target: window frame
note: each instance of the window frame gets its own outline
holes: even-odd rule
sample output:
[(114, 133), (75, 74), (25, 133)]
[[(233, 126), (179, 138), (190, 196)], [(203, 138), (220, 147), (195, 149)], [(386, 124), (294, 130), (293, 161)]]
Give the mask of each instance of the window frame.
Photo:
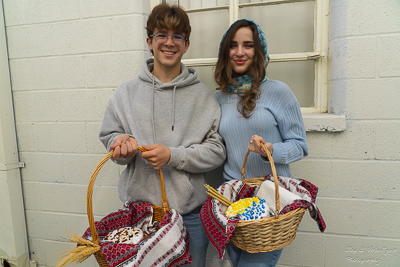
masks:
[[(311, 60), (315, 61), (314, 80), (314, 107), (300, 107), (303, 114), (327, 113), (328, 85), (328, 62), (327, 58), (328, 36), (329, 8), (329, 1), (325, 0), (265, 0), (264, 2), (242, 3), (238, 0), (229, 0), (229, 4), (220, 6), (188, 9), (184, 10), (189, 13), (226, 9), (229, 9), (229, 26), (240, 17), (240, 9), (246, 7), (274, 5), (302, 2), (314, 1), (314, 34), (313, 51), (297, 53), (270, 54), (270, 62), (310, 61)], [(182, 61), (185, 65), (190, 67), (205, 66), (214, 66), (218, 58), (194, 58), (192, 59), (183, 59)], [(150, 0), (150, 7), (152, 8), (163, 1), (160, 0)]]

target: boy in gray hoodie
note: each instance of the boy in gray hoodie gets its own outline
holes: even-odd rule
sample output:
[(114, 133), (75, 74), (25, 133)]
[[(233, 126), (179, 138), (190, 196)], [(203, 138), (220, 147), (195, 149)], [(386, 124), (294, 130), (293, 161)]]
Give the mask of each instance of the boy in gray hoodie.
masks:
[[(197, 72), (181, 63), (181, 58), (188, 49), (191, 29), (189, 19), (185, 11), (181, 7), (162, 4), (154, 8), (148, 18), (146, 42), (154, 57), (145, 62), (139, 76), (123, 83), (116, 89), (107, 106), (100, 134), (100, 139), (108, 150), (114, 150), (113, 160), (119, 164), (128, 165), (120, 177), (118, 185), (119, 196), (122, 202), (149, 202), (153, 205), (162, 206), (161, 189), (157, 169), (162, 169), (169, 207), (177, 210), (182, 216), (190, 238), (190, 252), (192, 256), (192, 266), (205, 266), (205, 262), (208, 240), (200, 221), (198, 213), (207, 196), (204, 189), (205, 179), (204, 173), (221, 165), (225, 158), (225, 149), (222, 138), (218, 133), (220, 114), (220, 107), (214, 95), (197, 77)], [(138, 141), (147, 151), (137, 155)]]

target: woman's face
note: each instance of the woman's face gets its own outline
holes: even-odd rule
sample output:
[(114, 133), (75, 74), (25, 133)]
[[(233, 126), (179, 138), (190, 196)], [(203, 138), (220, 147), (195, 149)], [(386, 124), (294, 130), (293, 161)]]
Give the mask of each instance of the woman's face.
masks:
[(248, 27), (240, 27), (236, 32), (232, 40), (230, 45), (229, 58), (229, 63), (232, 68), (236, 73), (243, 74), (247, 72), (254, 60), (254, 56), (255, 52), (253, 34), (252, 30)]

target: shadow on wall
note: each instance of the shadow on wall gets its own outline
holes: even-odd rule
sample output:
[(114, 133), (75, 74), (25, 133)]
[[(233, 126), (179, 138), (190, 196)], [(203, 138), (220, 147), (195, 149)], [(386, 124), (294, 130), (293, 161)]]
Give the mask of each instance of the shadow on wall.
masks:
[[(217, 188), (224, 182), (223, 177), (223, 165), (221, 165), (221, 166), (211, 171), (206, 173), (206, 180), (207, 184), (213, 187), (213, 188)], [(206, 190), (205, 187), (204, 190)]]

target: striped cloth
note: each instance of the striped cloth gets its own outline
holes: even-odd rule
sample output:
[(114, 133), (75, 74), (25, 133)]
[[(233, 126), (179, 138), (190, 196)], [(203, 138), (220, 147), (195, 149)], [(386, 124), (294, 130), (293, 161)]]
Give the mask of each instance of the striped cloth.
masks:
[[(179, 266), (190, 263), (192, 260), (189, 251), (189, 238), (181, 216), (176, 210), (172, 209), (166, 213), (160, 222), (152, 222), (153, 210), (149, 203), (137, 203), (131, 202), (128, 209), (120, 210), (110, 214), (98, 222), (95, 223), (98, 234), (101, 241), (101, 251), (105, 259), (110, 267), (120, 267), (124, 266), (135, 267), (174, 266)], [(138, 245), (119, 244), (103, 241), (104, 238), (108, 233), (123, 227), (134, 227), (139, 228), (145, 232), (149, 231), (154, 233), (144, 239)], [(82, 237), (92, 241), (90, 229), (89, 227)]]

